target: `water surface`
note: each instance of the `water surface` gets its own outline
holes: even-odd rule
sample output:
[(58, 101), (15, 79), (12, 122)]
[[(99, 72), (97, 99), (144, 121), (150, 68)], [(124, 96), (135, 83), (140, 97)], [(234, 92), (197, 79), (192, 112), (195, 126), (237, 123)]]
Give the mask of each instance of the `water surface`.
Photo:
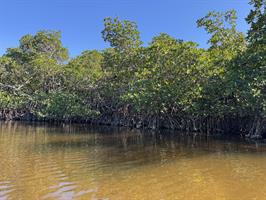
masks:
[(172, 200), (176, 199), (215, 200), (249, 200), (253, 199), (260, 200), (266, 199), (266, 148), (264, 144), (259, 144), (232, 139), (218, 139), (195, 136), (180, 136), (180, 134), (163, 131), (157, 133), (134, 131), (126, 129), (120, 129), (84, 127), (77, 125), (54, 126), (42, 124), (5, 123), (0, 124), (0, 200), (69, 200), (73, 199), (114, 200)]

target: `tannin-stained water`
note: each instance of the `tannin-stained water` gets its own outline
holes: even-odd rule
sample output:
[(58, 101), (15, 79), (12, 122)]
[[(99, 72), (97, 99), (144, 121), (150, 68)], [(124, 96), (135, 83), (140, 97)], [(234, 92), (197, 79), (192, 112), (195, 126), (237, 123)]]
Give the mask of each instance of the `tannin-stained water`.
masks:
[(83, 127), (79, 125), (52, 126), (43, 124), (8, 123), (0, 122), (0, 200), (54, 200), (88, 199), (98, 200), (102, 199), (115, 200), (172, 200), (176, 199), (187, 200), (193, 199), (198, 200), (262, 200), (266, 199), (266, 145), (232, 139), (218, 139), (195, 136), (186, 136), (179, 133), (167, 133), (163, 130), (159, 133), (123, 129)]

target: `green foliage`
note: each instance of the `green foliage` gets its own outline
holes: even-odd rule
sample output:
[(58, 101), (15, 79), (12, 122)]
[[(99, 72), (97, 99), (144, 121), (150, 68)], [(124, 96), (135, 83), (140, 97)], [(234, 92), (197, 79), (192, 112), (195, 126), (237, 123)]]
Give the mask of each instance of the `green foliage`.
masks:
[(73, 94), (66, 92), (59, 91), (42, 97), (42, 103), (44, 104), (44, 108), (39, 112), (37, 113), (39, 117), (44, 117), (54, 119), (66, 120), (67, 119), (85, 119), (89, 117), (94, 117), (100, 114), (98, 112), (90, 109), (85, 100), (81, 97), (79, 95)]
[(103, 59), (102, 53), (95, 50), (91, 51), (85, 51), (79, 56), (71, 60), (64, 68), (64, 72), (65, 82), (69, 90), (70, 89), (84, 91), (84, 90), (88, 92), (91, 88), (94, 88), (96, 83), (103, 75), (102, 65)]
[(230, 70), (227, 75), (228, 79), (231, 84), (231, 92), (234, 93), (235, 97), (238, 101), (239, 107), (238, 109), (243, 115), (247, 113), (251, 115), (256, 115), (264, 117), (266, 116), (266, 26), (265, 28), (266, 20), (266, 0), (252, 0), (251, 3), (254, 7), (246, 19), (251, 27), (249, 31), (247, 36), (248, 44), (246, 51), (239, 55), (230, 66)]
[(199, 118), (208, 116), (220, 118), (227, 116), (249, 116), (266, 117), (266, 111), (266, 32), (265, 0), (251, 0), (253, 7), (246, 20), (251, 26), (247, 36), (237, 30), (236, 18), (236, 12), (233, 10), (225, 12), (211, 12), (197, 21), (198, 27), (203, 27), (210, 36), (208, 49), (202, 49), (194, 42), (180, 40), (163, 33), (153, 38), (149, 45), (142, 46), (140, 35), (135, 22), (113, 18), (104, 18), (104, 29), (101, 34), (105, 42), (109, 42), (110, 47), (102, 51), (92, 50), (85, 51), (80, 55), (68, 61), (68, 50), (62, 45), (60, 32), (48, 31), (41, 31), (33, 35), (22, 36), (18, 47), (8, 49), (5, 55), (0, 58), (0, 110), (6, 110), (23, 109), (39, 118), (68, 120), (75, 119), (86, 119), (121, 112), (121, 108), (128, 107), (138, 116), (190, 116)]
[(254, 7), (250, 12), (246, 19), (246, 20), (250, 25), (251, 26), (249, 31), (248, 32), (248, 39), (250, 44), (253, 45), (257, 45), (261, 46), (262, 45), (266, 45), (266, 30), (265, 26), (266, 22), (266, 1), (264, 0), (251, 0), (250, 4)]
[(18, 48), (9, 48), (7, 51), (6, 56), (11, 57), (20, 63), (23, 63), (28, 61), (32, 59), (36, 56), (40, 56), (41, 55), (55, 60), (58, 62), (62, 62), (67, 60), (68, 58), (68, 50), (64, 47), (62, 46), (61, 37), (61, 33), (57, 31), (39, 31), (34, 36), (29, 34), (24, 36), (20, 39), (20, 44)]
[(4, 91), (0, 91), (0, 110), (19, 110), (25, 108), (25, 107), (27, 104), (28, 103), (26, 98), (25, 98), (10, 94), (10, 93)]
[(109, 42), (111, 46), (122, 52), (123, 51), (128, 51), (131, 49), (138, 48), (141, 44), (142, 43), (140, 40), (139, 31), (137, 30), (137, 26), (135, 22), (130, 22), (132, 21), (126, 20), (122, 21), (117, 18), (111, 19), (113, 18), (105, 18), (104, 20), (104, 24), (105, 28), (102, 32), (102, 36), (104, 40)]
[(246, 51), (247, 46), (244, 34), (237, 31), (236, 28), (236, 12), (233, 10), (223, 13), (217, 12), (211, 12), (197, 21), (199, 27), (204, 27), (207, 32), (212, 36), (209, 42), (211, 46), (207, 51), (205, 67), (206, 67), (207, 73), (201, 96), (202, 96), (196, 103), (197, 111), (206, 115), (217, 116), (221, 117), (227, 115), (237, 114), (237, 98), (235, 98), (232, 89), (232, 82), (236, 81), (228, 77), (229, 72), (235, 59), (244, 52)]
[(124, 99), (132, 103), (136, 106), (137, 110), (141, 110), (145, 112), (156, 113), (166, 113), (172, 110), (184, 111), (188, 109), (188, 106), (191, 106), (193, 99), (197, 98), (201, 89), (200, 84), (200, 78), (199, 74), (201, 69), (200, 64), (200, 58), (204, 51), (200, 49), (197, 49), (197, 44), (190, 42), (184, 42), (175, 39), (166, 34), (162, 34), (159, 36), (155, 37), (148, 48), (144, 51), (145, 53), (144, 60), (138, 70), (134, 75), (135, 76), (130, 83), (130, 90), (125, 94)]

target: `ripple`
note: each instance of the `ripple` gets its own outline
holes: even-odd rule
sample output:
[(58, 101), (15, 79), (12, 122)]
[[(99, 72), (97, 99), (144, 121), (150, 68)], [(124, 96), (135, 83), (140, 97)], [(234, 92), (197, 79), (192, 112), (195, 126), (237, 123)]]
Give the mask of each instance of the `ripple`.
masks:
[(12, 181), (0, 181), (0, 199), (2, 200), (9, 199), (9, 194), (13, 192), (15, 190), (14, 186), (15, 187), (11, 182)]
[[(187, 140), (177, 139), (173, 136), (169, 137), (162, 135), (137, 135), (133, 133), (111, 134), (103, 134), (88, 131), (89, 138), (78, 133), (72, 134), (65, 134), (63, 130), (54, 128), (50, 132), (50, 128), (37, 127), (28, 130), (28, 126), (15, 129), (0, 129), (0, 153), (1, 157), (0, 178), (0, 200), (22, 200), (53, 199), (57, 200), (80, 199), (92, 199), (96, 200), (111, 199), (119, 200), (130, 199), (152, 200), (191, 199), (236, 199), (247, 200), (252, 199), (264, 200), (266, 193), (266, 156), (265, 147), (257, 149), (252, 144), (244, 144), (233, 142), (228, 142), (213, 140), (203, 141), (205, 140), (194, 141), (193, 145)], [(246, 151), (253, 148), (255, 151)]]

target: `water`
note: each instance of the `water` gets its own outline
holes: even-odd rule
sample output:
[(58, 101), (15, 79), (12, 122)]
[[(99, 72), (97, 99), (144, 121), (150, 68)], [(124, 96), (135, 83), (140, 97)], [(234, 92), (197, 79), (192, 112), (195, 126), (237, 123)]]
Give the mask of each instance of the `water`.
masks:
[(0, 200), (54, 200), (88, 199), (99, 200), (129, 200), (133, 199), (140, 200), (172, 200), (176, 199), (215, 200), (249, 200), (253, 199), (260, 200), (266, 199), (266, 147), (262, 144), (248, 143), (235, 140), (220, 140), (203, 137), (187, 137), (165, 132), (153, 133), (126, 130), (111, 130), (107, 127), (100, 129), (77, 126), (63, 126), (59, 127), (53, 126), (16, 123), (2, 123), (0, 125)]

